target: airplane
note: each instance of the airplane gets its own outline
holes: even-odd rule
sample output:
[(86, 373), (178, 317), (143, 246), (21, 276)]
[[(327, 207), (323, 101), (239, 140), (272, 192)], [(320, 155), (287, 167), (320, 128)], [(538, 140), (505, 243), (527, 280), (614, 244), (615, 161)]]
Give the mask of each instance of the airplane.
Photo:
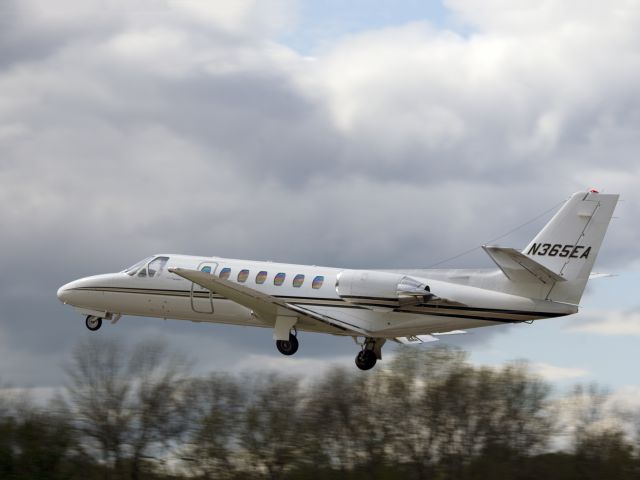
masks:
[(318, 332), (352, 337), (359, 347), (355, 363), (362, 370), (370, 370), (382, 356), (382, 347), (388, 340), (410, 345), (436, 341), (440, 335), (465, 333), (467, 329), (565, 316), (575, 314), (620, 195), (603, 194), (593, 189), (573, 194), (546, 225), (523, 250), (489, 245), (481, 246), (498, 268), (486, 269), (350, 269), (171, 254), (153, 255), (120, 272), (82, 278), (63, 285), (56, 294), (59, 300), (74, 307), (85, 316), (86, 328), (96, 332), (106, 319), (115, 325), (123, 315), (272, 328), (278, 351), (285, 355), (293, 355), (299, 349), (298, 332)]

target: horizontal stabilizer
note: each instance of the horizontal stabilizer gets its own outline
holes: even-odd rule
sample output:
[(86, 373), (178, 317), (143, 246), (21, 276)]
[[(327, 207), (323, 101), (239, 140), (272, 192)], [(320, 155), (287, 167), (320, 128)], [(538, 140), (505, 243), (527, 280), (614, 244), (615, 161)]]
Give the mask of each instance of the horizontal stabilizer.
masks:
[(484, 246), (482, 247), (501, 270), (507, 278), (514, 282), (539, 282), (545, 284), (551, 284), (560, 281), (566, 281), (563, 277), (520, 252), (512, 248), (506, 248), (494, 246)]
[(589, 279), (595, 279), (611, 277), (617, 276), (616, 274), (606, 273), (591, 272), (589, 276)]

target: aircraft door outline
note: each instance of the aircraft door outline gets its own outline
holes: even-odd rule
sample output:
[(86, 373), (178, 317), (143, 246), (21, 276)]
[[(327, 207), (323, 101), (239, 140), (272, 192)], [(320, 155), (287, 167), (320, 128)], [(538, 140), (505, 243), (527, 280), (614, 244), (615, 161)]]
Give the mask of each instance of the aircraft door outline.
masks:
[[(192, 310), (197, 313), (214, 314), (213, 296), (212, 292), (192, 282), (190, 290), (190, 301)], [(211, 275), (215, 275), (218, 266), (218, 262), (203, 262), (198, 265), (198, 271), (208, 271)], [(208, 293), (208, 296), (204, 296), (205, 293)]]

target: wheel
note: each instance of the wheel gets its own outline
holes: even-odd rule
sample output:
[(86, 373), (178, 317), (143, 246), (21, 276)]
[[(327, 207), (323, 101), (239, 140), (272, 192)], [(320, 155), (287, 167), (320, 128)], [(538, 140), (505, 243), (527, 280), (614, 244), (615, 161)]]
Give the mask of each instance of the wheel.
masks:
[(276, 346), (279, 352), (285, 355), (289, 356), (294, 354), (297, 352), (299, 345), (297, 338), (291, 334), (289, 336), (289, 340), (276, 340)]
[(92, 331), (97, 331), (95, 330), (101, 329), (100, 328), (102, 324), (102, 318), (96, 316), (90, 315), (86, 317), (86, 319), (85, 323), (87, 328)]
[(377, 361), (377, 357), (373, 350), (361, 350), (356, 357), (355, 362), (358, 368), (362, 370), (368, 370), (374, 367)]

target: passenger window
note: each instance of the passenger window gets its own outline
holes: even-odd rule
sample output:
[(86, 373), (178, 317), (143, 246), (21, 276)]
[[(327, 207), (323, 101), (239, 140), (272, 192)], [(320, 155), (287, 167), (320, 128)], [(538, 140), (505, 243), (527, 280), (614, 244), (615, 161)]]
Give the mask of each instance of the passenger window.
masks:
[(249, 275), (249, 270), (245, 269), (243, 269), (238, 273), (237, 280), (240, 283), (245, 283)]
[(255, 284), (262, 284), (266, 281), (267, 275), (267, 271), (260, 271), (256, 276), (255, 282), (257, 283)]
[(284, 283), (286, 275), (284, 274), (286, 273), (278, 273), (274, 278), (274, 285), (279, 286), (280, 286)]
[(231, 271), (231, 269), (227, 267), (225, 267), (220, 271), (219, 278), (225, 280), (229, 278)]
[(312, 288), (315, 289), (319, 289), (322, 287), (324, 280), (324, 276), (317, 276), (313, 279), (312, 284)]
[(201, 268), (201, 272), (202, 272), (210, 274), (211, 272), (211, 266), (205, 266)]
[(293, 287), (296, 288), (300, 288), (302, 285), (304, 281), (305, 276), (301, 274), (299, 274), (295, 276), (293, 280)]

